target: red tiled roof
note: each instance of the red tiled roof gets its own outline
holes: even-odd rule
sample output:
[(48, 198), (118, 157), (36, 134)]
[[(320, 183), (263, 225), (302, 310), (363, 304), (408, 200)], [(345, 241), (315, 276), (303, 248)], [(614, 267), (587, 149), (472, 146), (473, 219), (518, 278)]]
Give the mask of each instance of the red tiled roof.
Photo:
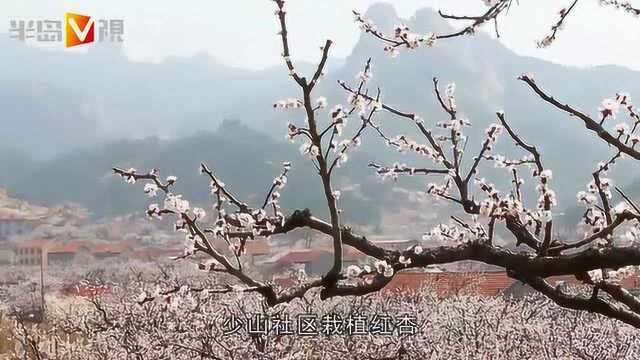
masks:
[(479, 289), (479, 293), (482, 295), (493, 296), (499, 294), (513, 284), (516, 280), (508, 276), (506, 272), (491, 272), (487, 273), (483, 273), (480, 278)]
[(93, 286), (81, 284), (70, 284), (63, 287), (60, 291), (63, 295), (70, 296), (78, 297), (93, 298), (110, 292), (111, 288), (107, 285)]
[(470, 273), (454, 273), (450, 272), (428, 273), (406, 272), (399, 272), (384, 289), (387, 291), (415, 291), (419, 290), (423, 287), (429, 287), (434, 288), (438, 295), (444, 296), (456, 293), (461, 290), (468, 288), (470, 292), (486, 296), (495, 296), (513, 284), (515, 280), (511, 278), (504, 272)]
[[(461, 272), (448, 272), (430, 273), (408, 272), (400, 272), (395, 275), (391, 281), (383, 290), (386, 292), (412, 292), (421, 290), (423, 288), (429, 288), (434, 289), (439, 296), (443, 297), (455, 294), (465, 289), (470, 293), (485, 296), (497, 296), (517, 282), (517, 280), (511, 278), (504, 272), (465, 273)], [(622, 286), (628, 289), (636, 289), (640, 288), (640, 277), (636, 276), (632, 276), (622, 280)], [(580, 283), (574, 276), (553, 276), (545, 279), (553, 286), (559, 281), (564, 281), (574, 284)], [(295, 280), (289, 277), (273, 278), (274, 283), (284, 288), (290, 287), (296, 284)]]
[(174, 256), (178, 256), (182, 254), (181, 249), (171, 248), (147, 247), (149, 248), (144, 248), (136, 250), (131, 253), (131, 257), (144, 260), (154, 259), (158, 258)]
[(356, 249), (349, 247), (348, 247), (344, 249), (343, 256), (343, 260), (346, 261), (354, 261), (365, 260), (367, 256), (367, 255), (363, 253)]
[(245, 245), (245, 248), (246, 254), (251, 255), (267, 255), (271, 253), (271, 247), (269, 243), (265, 241), (247, 241)]
[(121, 254), (128, 251), (130, 247), (129, 243), (125, 242), (113, 242), (109, 243), (103, 243), (97, 244), (94, 248), (92, 252), (95, 255), (118, 254)]
[(25, 211), (17, 209), (11, 208), (0, 208), (0, 221), (10, 221), (14, 220), (31, 221), (35, 222), (43, 220), (52, 215), (50, 210), (35, 212), (33, 209), (29, 211)]
[(37, 248), (41, 249), (45, 247), (49, 244), (49, 241), (44, 239), (29, 239), (31, 240), (22, 241), (16, 244), (16, 248), (21, 249), (28, 249)]
[(315, 261), (325, 255), (329, 255), (331, 253), (323, 250), (313, 249), (305, 249), (301, 250), (293, 250), (278, 259), (276, 263), (280, 264), (306, 263)]
[(399, 244), (397, 245), (405, 244), (414, 243), (418, 242), (416, 240), (408, 239), (375, 239), (370, 241), (375, 244), (387, 244), (394, 245)]
[(640, 278), (636, 274), (635, 276), (631, 276), (626, 278), (621, 281), (621, 284), (624, 288), (629, 289), (636, 289), (640, 288)]
[[(356, 262), (360, 260), (365, 260), (367, 257), (367, 255), (354, 248), (350, 247), (343, 247), (343, 260), (345, 261)], [(326, 252), (333, 253), (333, 244), (324, 244), (314, 249), (320, 250)]]
[[(571, 285), (584, 285), (584, 283), (576, 278), (572, 275), (562, 275), (560, 276), (553, 276), (545, 278), (546, 281), (553, 286), (557, 285), (560, 282), (564, 282)], [(632, 275), (623, 279), (622, 278), (620, 285), (624, 288), (629, 290), (634, 289), (640, 289), (640, 276), (636, 275)]]
[(297, 283), (296, 282), (293, 278), (287, 277), (283, 277), (279, 278), (274, 278), (273, 281), (275, 284), (285, 289), (293, 286)]
[[(389, 284), (382, 290), (386, 292), (414, 292), (426, 288), (434, 289), (439, 296), (449, 296), (464, 290), (474, 294), (485, 296), (496, 296), (513, 284), (515, 280), (511, 278), (504, 272), (468, 273), (448, 272), (430, 273), (408, 272), (401, 272), (396, 274)], [(274, 278), (274, 283), (282, 287), (289, 287), (295, 284), (294, 280), (288, 277)]]
[(82, 248), (89, 248), (88, 244), (83, 241), (79, 240), (75, 240), (65, 243), (58, 243), (52, 244), (48, 247), (47, 252), (50, 253), (74, 253), (78, 252)]

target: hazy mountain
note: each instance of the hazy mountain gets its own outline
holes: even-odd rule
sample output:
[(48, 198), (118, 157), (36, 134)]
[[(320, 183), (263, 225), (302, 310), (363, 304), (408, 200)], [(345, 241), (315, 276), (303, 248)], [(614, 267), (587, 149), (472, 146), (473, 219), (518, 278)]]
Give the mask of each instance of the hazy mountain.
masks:
[[(97, 217), (133, 212), (142, 212), (153, 200), (146, 198), (142, 191), (142, 186), (126, 184), (110, 170), (114, 166), (126, 168), (134, 167), (143, 172), (155, 167), (161, 170), (162, 176), (177, 175), (179, 179), (176, 191), (200, 206), (211, 205), (211, 198), (208, 187), (209, 181), (199, 173), (199, 164), (204, 161), (228, 185), (228, 189), (255, 206), (261, 205), (273, 180), (282, 170), (281, 162), (290, 160), (293, 164), (288, 183), (282, 195), (282, 202), (287, 209), (308, 208), (319, 214), (324, 214), (323, 195), (321, 191), (309, 191), (308, 188), (320, 188), (320, 180), (310, 163), (297, 154), (298, 146), (276, 141), (235, 121), (225, 121), (216, 132), (207, 132), (177, 140), (160, 140), (156, 137), (139, 140), (124, 140), (84, 149), (48, 161), (27, 174), (9, 189), (13, 196), (45, 204), (54, 204), (69, 201), (87, 206)], [(354, 162), (359, 165), (341, 172), (335, 183), (343, 187), (344, 210), (351, 210), (348, 218), (359, 223), (376, 222), (378, 214), (376, 203), (390, 196), (382, 191), (381, 185), (367, 169), (364, 161), (356, 156)], [(374, 195), (364, 196), (360, 191), (360, 187), (373, 191)]]
[[(25, 172), (21, 180), (14, 179), (12, 189), (35, 200), (52, 201), (74, 200), (86, 204), (98, 214), (112, 214), (139, 206), (138, 198), (107, 176), (111, 165), (128, 164), (141, 168), (156, 166), (181, 176), (195, 172), (199, 160), (207, 160), (229, 172), (227, 183), (247, 181), (239, 190), (247, 194), (254, 190), (248, 185), (265, 185), (277, 172), (277, 162), (288, 159), (302, 162), (296, 148), (282, 143), (288, 121), (302, 121), (301, 114), (274, 111), (271, 106), (274, 101), (298, 95), (283, 66), (260, 71), (251, 71), (224, 66), (205, 54), (189, 58), (172, 58), (158, 64), (129, 62), (118, 47), (95, 46), (86, 54), (45, 51), (28, 47), (2, 38), (0, 51), (11, 54), (0, 59), (0, 106), (3, 110), (0, 142), (31, 158), (49, 160), (32, 172), (27, 169), (13, 172), (14, 164), (0, 157), (0, 165), (12, 173)], [(544, 103), (515, 78), (523, 72), (533, 73), (539, 84), (557, 98), (589, 113), (595, 113), (602, 99), (623, 90), (640, 97), (640, 73), (614, 66), (577, 69), (517, 55), (483, 34), (474, 37), (441, 41), (435, 48), (403, 53), (394, 60), (383, 54), (381, 43), (364, 35), (346, 60), (332, 60), (329, 72), (316, 94), (327, 96), (331, 105), (344, 100), (345, 96), (336, 85), (337, 79), (352, 80), (369, 56), (373, 57), (374, 86), (381, 85), (383, 101), (420, 114), (430, 123), (446, 119), (433, 96), (431, 78), (437, 76), (443, 83), (456, 82), (459, 108), (474, 124), (467, 149), (467, 164), (482, 142), (481, 135), (488, 124), (495, 121), (495, 111), (503, 109), (515, 128), (542, 151), (545, 166), (554, 169), (554, 187), (560, 195), (560, 208), (573, 206), (575, 192), (587, 182), (596, 163), (607, 158), (611, 150), (583, 128), (582, 124)], [(345, 176), (355, 183), (369, 182), (366, 160), (388, 162), (398, 159), (418, 165), (417, 160), (392, 153), (371, 133), (353, 166)], [(403, 22), (419, 33), (450, 27), (431, 10), (422, 10)], [(399, 22), (391, 5), (374, 5), (366, 15), (388, 31)], [(420, 139), (410, 123), (382, 114), (380, 120), (385, 131), (391, 135), (403, 132)], [(228, 125), (213, 133), (225, 118), (239, 119), (245, 126), (264, 133), (231, 133)], [(629, 184), (638, 173), (635, 168), (623, 164), (617, 172), (620, 183)], [(304, 200), (313, 200), (301, 181), (300, 193), (294, 193), (295, 205), (310, 206)], [(505, 136), (498, 147), (513, 149)], [(85, 186), (89, 173), (97, 186)], [(187, 191), (195, 191), (195, 182), (186, 184)], [(311, 65), (301, 64), (299, 69), (311, 71)], [(361, 191), (369, 197), (371, 187)], [(41, 186), (47, 177), (51, 186)], [(297, 170), (295, 176), (307, 177)]]
[(7, 146), (0, 145), (0, 165), (3, 170), (0, 173), (0, 187), (7, 187), (11, 185), (14, 185), (17, 180), (32, 172), (35, 168), (37, 163), (29, 156), (21, 152)]
[[(640, 73), (619, 67), (607, 66), (581, 69), (563, 66), (532, 58), (519, 56), (487, 37), (483, 35), (440, 42), (435, 48), (401, 54), (395, 59), (383, 56), (380, 44), (368, 37), (362, 38), (346, 62), (342, 77), (354, 74), (368, 54), (375, 57), (374, 77), (382, 87), (383, 100), (405, 109), (413, 109), (431, 122), (441, 121), (447, 117), (439, 109), (432, 91), (431, 77), (438, 77), (442, 83), (453, 82), (457, 84), (458, 103), (461, 111), (476, 125), (470, 133), (483, 131), (490, 122), (496, 121), (495, 111), (503, 109), (511, 123), (526, 140), (538, 146), (542, 153), (545, 166), (554, 169), (554, 187), (559, 193), (562, 207), (573, 205), (577, 185), (584, 189), (597, 162), (608, 159), (613, 152), (592, 133), (585, 130), (581, 121), (566, 115), (543, 102), (523, 83), (515, 79), (522, 73), (532, 73), (541, 87), (562, 101), (595, 115), (603, 98), (615, 96), (616, 92), (624, 91), (640, 96)], [(406, 23), (415, 31), (424, 32), (446, 26), (435, 13), (429, 10), (422, 10)], [(622, 184), (627, 184), (639, 171), (621, 161), (614, 177)], [(370, 18), (388, 19), (393, 12), (389, 6), (381, 5), (370, 8)], [(471, 136), (467, 152), (476, 151), (481, 141), (477, 136)], [(499, 143), (509, 145), (509, 139), (505, 136)]]

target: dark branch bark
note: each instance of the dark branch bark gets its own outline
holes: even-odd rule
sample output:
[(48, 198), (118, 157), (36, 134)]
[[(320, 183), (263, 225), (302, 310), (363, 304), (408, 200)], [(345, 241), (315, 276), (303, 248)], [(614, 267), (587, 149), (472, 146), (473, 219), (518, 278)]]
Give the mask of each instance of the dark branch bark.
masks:
[(637, 160), (640, 160), (640, 153), (632, 148), (626, 145), (607, 131), (596, 121), (587, 115), (566, 104), (563, 104), (551, 96), (546, 93), (538, 86), (534, 80), (527, 76), (521, 76), (519, 79), (523, 81), (537, 94), (545, 101), (559, 109), (582, 120), (586, 128), (594, 132), (603, 140), (607, 143), (617, 148), (620, 152), (624, 153)]

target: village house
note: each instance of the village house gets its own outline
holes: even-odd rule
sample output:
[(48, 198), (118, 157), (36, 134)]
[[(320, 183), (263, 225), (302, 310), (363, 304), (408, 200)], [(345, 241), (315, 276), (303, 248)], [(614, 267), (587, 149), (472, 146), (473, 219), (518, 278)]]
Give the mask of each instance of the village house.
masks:
[(135, 250), (130, 252), (129, 256), (130, 258), (142, 261), (151, 262), (156, 261), (160, 259), (164, 259), (179, 256), (183, 254), (183, 250), (179, 248), (175, 247), (160, 247), (152, 246), (150, 247), (139, 248)]
[(370, 241), (374, 245), (385, 249), (398, 251), (402, 251), (407, 249), (412, 246), (420, 244), (417, 240), (405, 239), (400, 240), (394, 239), (374, 239)]
[[(280, 256), (273, 256), (269, 259), (265, 258), (260, 262), (265, 268), (269, 268), (268, 272), (272, 275), (287, 273), (293, 270), (304, 270), (307, 275), (315, 275), (324, 273), (333, 265), (333, 249), (331, 244), (327, 243), (315, 248), (309, 248), (293, 249)], [(367, 263), (368, 256), (356, 249), (346, 246), (343, 250), (343, 267), (347, 267), (351, 265), (362, 265)]]
[(90, 254), (90, 250), (91, 244), (79, 240), (76, 240), (65, 243), (51, 243), (47, 249), (47, 261), (49, 265), (70, 264), (80, 257), (85, 256)]
[(294, 270), (303, 270), (308, 275), (314, 275), (321, 274), (329, 269), (333, 261), (333, 255), (330, 251), (318, 249), (298, 249), (296, 250), (292, 250), (277, 259), (273, 264), (271, 268), (271, 273), (274, 274), (285, 273)]
[(443, 297), (450, 296), (463, 292), (484, 296), (496, 296), (501, 294), (517, 281), (509, 277), (505, 271), (489, 272), (445, 272), (441, 271), (433, 272), (403, 271), (396, 274), (383, 291), (388, 292), (400, 292), (407, 293), (420, 291), (422, 288), (431, 289), (439, 296)]
[(362, 265), (367, 263), (367, 255), (354, 248), (348, 247), (343, 248), (343, 267), (345, 268), (352, 265)]
[(42, 264), (46, 269), (47, 265), (47, 248), (49, 245), (49, 241), (42, 239), (33, 239), (31, 240), (23, 241), (15, 245), (15, 259), (14, 257), (15, 264), (25, 266), (39, 266)]
[[(519, 281), (508, 276), (506, 272), (502, 271), (470, 272), (420, 272), (406, 271), (400, 272), (383, 288), (383, 292), (391, 292), (413, 293), (425, 288), (432, 289), (439, 297), (445, 297), (463, 293), (487, 296), (523, 297), (532, 294), (537, 294), (535, 290)], [(545, 279), (553, 286), (582, 286), (581, 282), (573, 276), (553, 276)], [(622, 286), (635, 293), (640, 287), (640, 276), (633, 275), (621, 280)]]
[(271, 246), (268, 241), (262, 240), (256, 240), (252, 241), (247, 241), (245, 245), (245, 256), (249, 256), (249, 261), (251, 265), (257, 265), (267, 260), (270, 255), (272, 250)]
[[(537, 294), (537, 291), (532, 288), (528, 285), (518, 281), (514, 281), (512, 285), (504, 291), (504, 294), (508, 296), (518, 297), (522, 297), (533, 294)], [(545, 279), (553, 286), (575, 286), (580, 285), (580, 281), (575, 278), (575, 276), (570, 276), (567, 275), (563, 276), (552, 276)], [(620, 285), (624, 288), (628, 290), (633, 294), (637, 296), (640, 291), (640, 278), (637, 274), (625, 278), (621, 280)]]
[(131, 242), (127, 241), (121, 241), (119, 242), (106, 242), (100, 243), (95, 245), (92, 251), (92, 254), (95, 258), (100, 259), (110, 258), (122, 256), (128, 253), (132, 250), (132, 246)]
[[(315, 249), (298, 249), (292, 250), (272, 261), (271, 273), (274, 274), (284, 273), (293, 270), (304, 270), (307, 275), (315, 275), (324, 273), (333, 265), (333, 250), (328, 248), (317, 248)], [(348, 247), (343, 249), (343, 265), (345, 268), (351, 265), (361, 265), (367, 263), (367, 256), (359, 251)], [(270, 261), (265, 261), (266, 265)]]
[[(501, 296), (518, 298), (537, 293), (535, 290), (517, 280), (512, 278), (504, 271), (468, 272), (442, 271), (431, 267), (430, 271), (402, 271), (395, 274), (392, 280), (382, 289), (380, 293), (389, 295), (400, 294), (408, 296), (431, 290), (437, 296), (443, 298), (463, 294), (470, 294), (487, 297)], [(564, 285), (579, 286), (580, 282), (573, 276), (554, 276), (546, 279), (552, 286), (560, 286)], [(640, 277), (635, 275), (622, 279), (622, 285), (635, 294), (640, 288)], [(274, 283), (282, 287), (295, 286), (296, 280), (290, 276), (277, 276), (273, 278)], [(314, 275), (321, 276), (322, 272)]]
[(102, 259), (132, 255), (132, 245), (128, 242), (123, 241), (119, 242), (92, 244), (92, 243), (76, 240), (63, 243), (42, 239), (30, 239), (32, 240), (21, 241), (15, 244), (13, 248), (13, 264), (21, 266), (39, 266), (42, 262), (46, 269), (49, 265), (54, 265), (69, 264), (84, 259)]
[(8, 243), (0, 243), (0, 265), (10, 265), (14, 263), (14, 249), (12, 245)]

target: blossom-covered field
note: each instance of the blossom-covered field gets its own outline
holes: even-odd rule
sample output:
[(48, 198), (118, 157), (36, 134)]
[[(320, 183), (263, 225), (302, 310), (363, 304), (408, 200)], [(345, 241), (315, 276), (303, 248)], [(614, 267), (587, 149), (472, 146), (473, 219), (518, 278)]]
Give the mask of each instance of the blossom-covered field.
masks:
[[(234, 291), (196, 272), (183, 269), (160, 268), (156, 270), (115, 272), (99, 281), (110, 284), (110, 292), (91, 298), (49, 296), (44, 323), (36, 324), (27, 319), (16, 321), (2, 314), (2, 357), (22, 360), (26, 348), (30, 359), (317, 359), (637, 359), (640, 354), (640, 332), (628, 325), (596, 314), (560, 308), (542, 295), (517, 298), (476, 296), (472, 281), (456, 294), (440, 298), (428, 285), (420, 291), (411, 293), (379, 293), (357, 297), (338, 297), (322, 301), (315, 290), (290, 302), (270, 307), (257, 295)], [(103, 286), (94, 278), (93, 283), (85, 282), (85, 286)], [(122, 280), (117, 286), (113, 281), (115, 275)]]

